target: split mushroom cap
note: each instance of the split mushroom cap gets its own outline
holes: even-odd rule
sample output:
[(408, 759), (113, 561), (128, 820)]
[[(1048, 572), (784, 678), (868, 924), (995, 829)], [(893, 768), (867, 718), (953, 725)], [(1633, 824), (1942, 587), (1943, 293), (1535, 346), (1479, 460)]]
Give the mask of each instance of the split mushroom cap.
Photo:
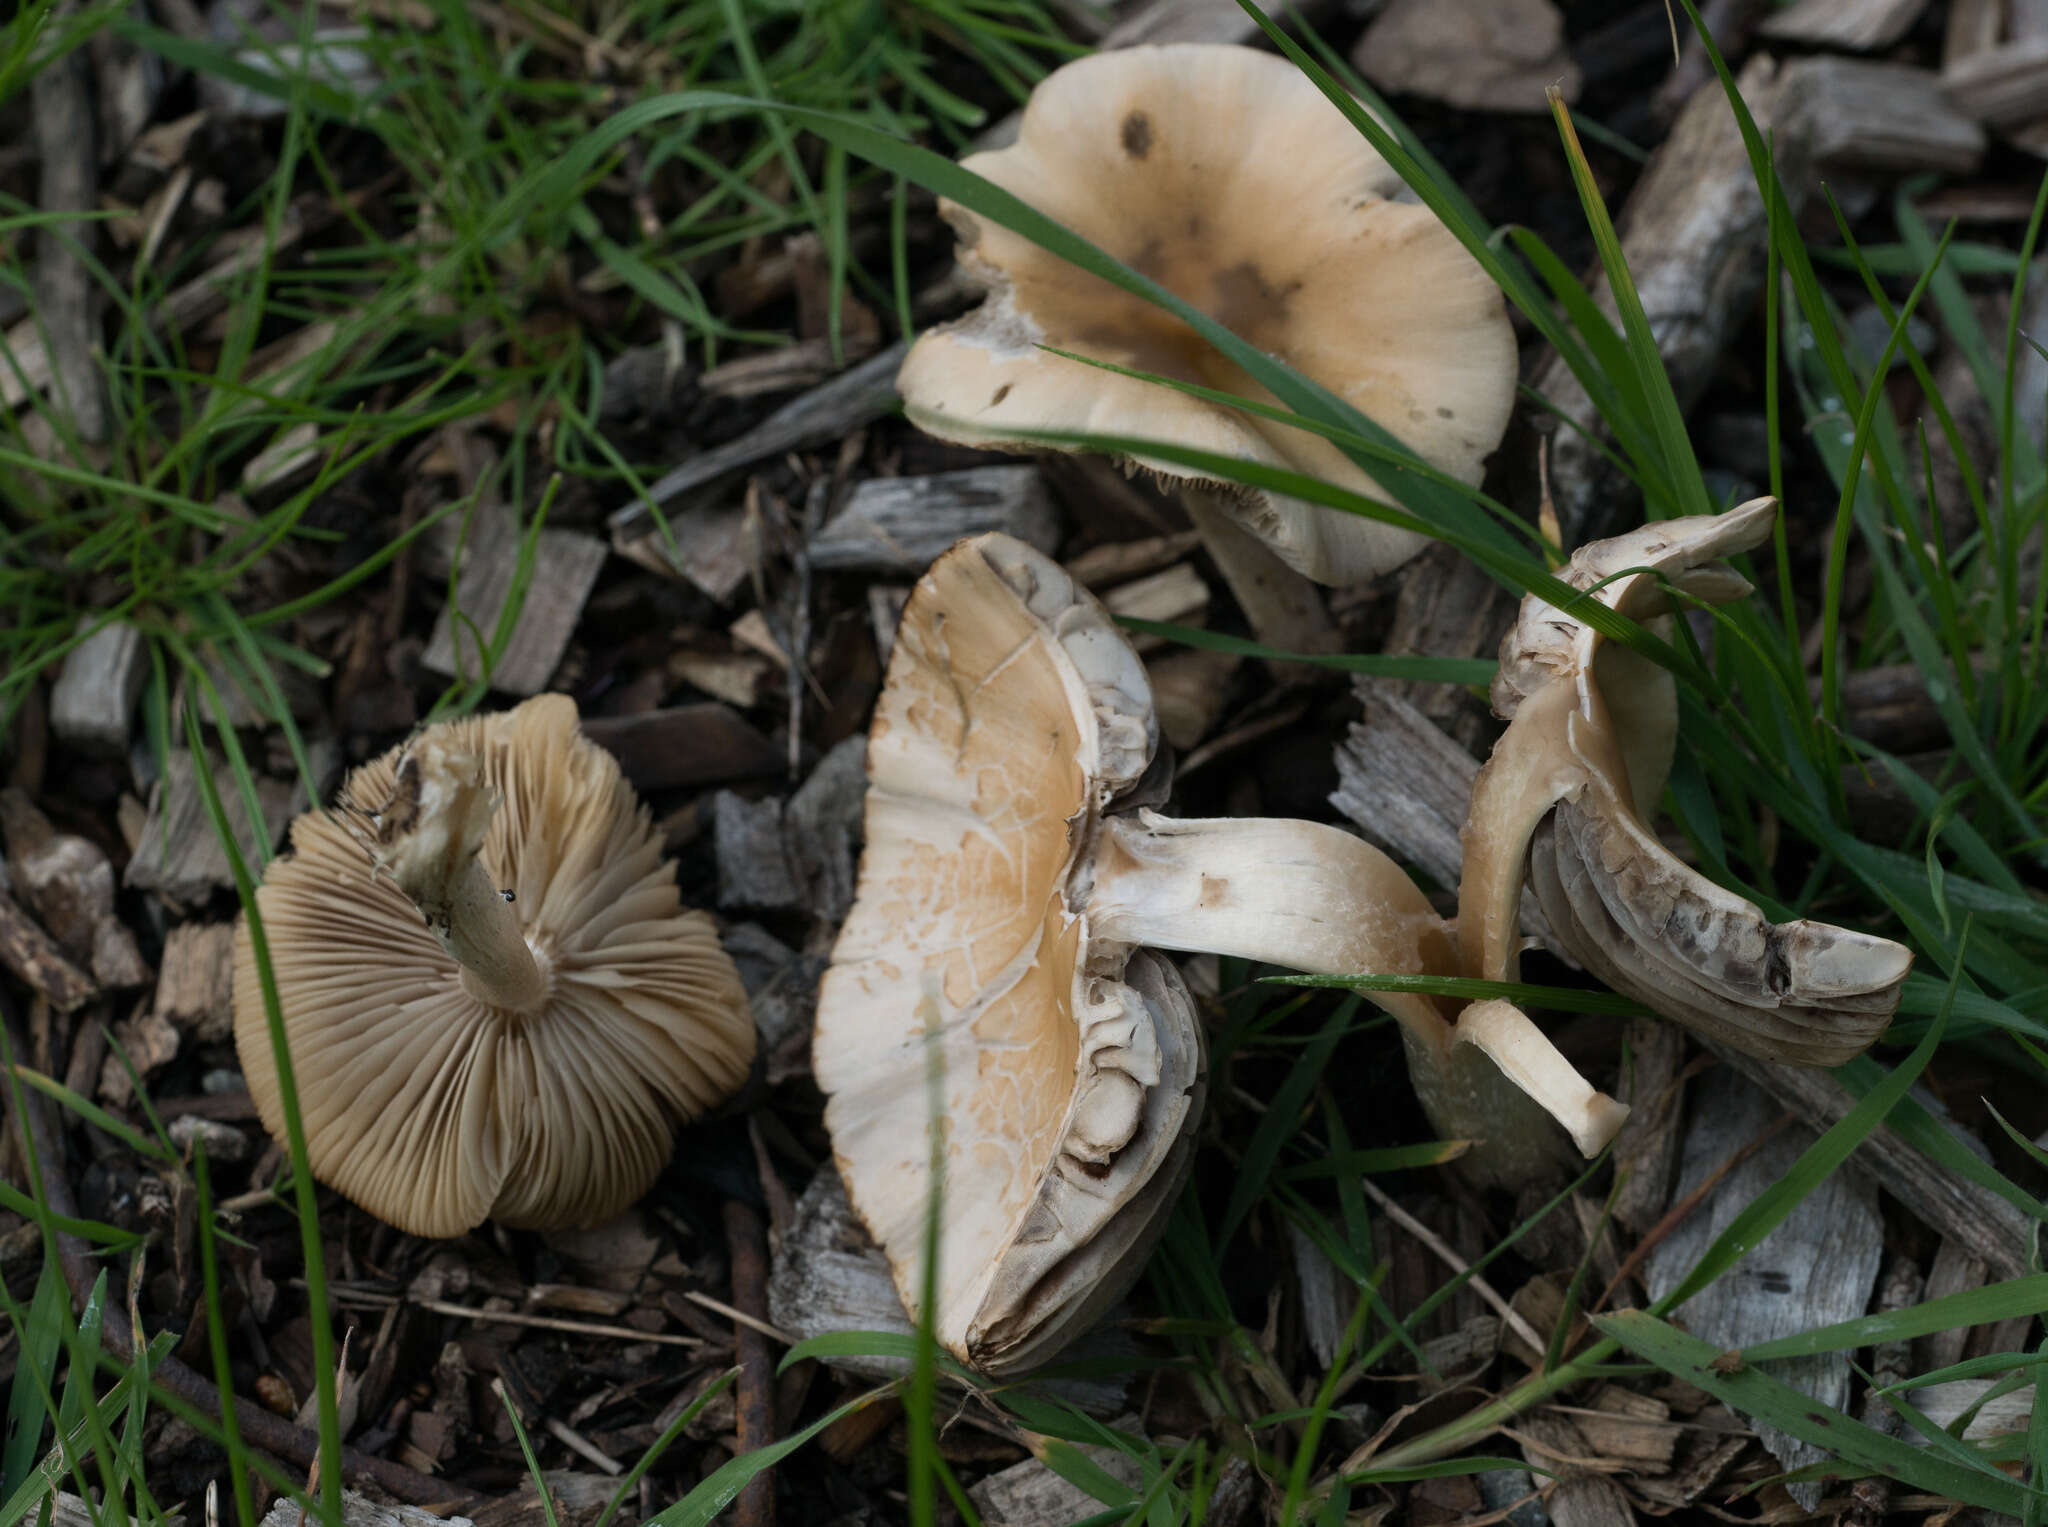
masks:
[[(934, 1145), (941, 1157), (935, 1332), (950, 1352), (997, 1377), (1038, 1365), (1135, 1278), (1189, 1163), (1203, 1092), (1201, 1033), (1172, 967), (1142, 953), (1148, 948), (1216, 951), (1324, 972), (1449, 973), (1456, 961), (1449, 932), (1417, 888), (1381, 853), (1335, 826), (1271, 819), (1173, 821), (1146, 810), (1158, 733), (1143, 665), (1101, 607), (1057, 565), (1023, 543), (996, 533), (961, 542), (934, 564), (908, 600), (869, 738), (865, 842), (856, 897), (821, 985), (812, 1059), (839, 1168), (854, 1207), (886, 1253), (905, 1306), (916, 1314)], [(1586, 1086), (1527, 1019), (1509, 1007), (1455, 1031), (1429, 998), (1390, 993), (1374, 998), (1401, 1019), (1417, 1090), (1438, 1126), (1475, 1139), (1534, 1109), (1524, 1087), (1595, 1151), (1624, 1112)]]
[[(1516, 346), (1499, 291), (1448, 230), (1424, 207), (1391, 199), (1403, 183), (1319, 90), (1287, 60), (1241, 46), (1187, 44), (1128, 48), (1082, 58), (1053, 72), (1032, 92), (1015, 145), (962, 162), (1354, 405), (1440, 470), (1474, 484), (1509, 420), (1516, 382)], [(897, 378), (910, 418), (931, 434), (976, 446), (1018, 445), (1023, 431), (1078, 431), (1150, 438), (1300, 471), (1367, 495), (1384, 497), (1371, 478), (1324, 438), (1047, 352), (1041, 345), (1271, 403), (1272, 397), (1179, 320), (952, 202), (940, 203), (960, 235), (960, 262), (989, 289), (982, 307), (917, 339)], [(1350, 583), (1400, 566), (1425, 544), (1420, 535), (1281, 495), (1230, 488), (1231, 511), (1293, 568), (1326, 584)], [(1188, 468), (1146, 457), (1138, 463), (1169, 477), (1189, 478)]]
[(1143, 776), (1156, 741), (1144, 668), (1104, 613), (1052, 563), (1022, 543), (994, 534), (956, 545), (920, 581), (905, 609), (870, 732), (864, 847), (856, 896), (820, 988), (813, 1058), (839, 1167), (854, 1206), (887, 1254), (905, 1306), (915, 1312), (934, 1132), (944, 1141), (936, 1330), (948, 1350), (994, 1374), (1043, 1361), (1081, 1321), (1129, 1287), (1189, 1164), (1204, 1083), (1201, 1032), (1173, 967), (1092, 938), (1067, 899), (1101, 809)]
[[(1679, 712), (1670, 672), (1532, 594), (1503, 646), (1493, 696), (1495, 711), (1511, 723), (1476, 781), (1467, 825), (1458, 928), (1468, 975), (1513, 980), (1516, 969), (1517, 904), (1525, 878), (1568, 952), (1609, 985), (1708, 1037), (1757, 1055), (1796, 1064), (1836, 1066), (1858, 1055), (1882, 1032), (1897, 1004), (1912, 955), (1896, 942), (1805, 919), (1772, 924), (1757, 906), (1704, 878), (1667, 851), (1650, 827), (1672, 761)], [(1562, 579), (1606, 605), (1661, 632), (1670, 627), (1671, 589), (1702, 602), (1725, 603), (1748, 595), (1749, 583), (1717, 558), (1756, 547), (1769, 535), (1778, 504), (1763, 497), (1721, 514), (1656, 522), (1576, 551)]]
[[(729, 1096), (747, 1075), (756, 1042), (745, 992), (707, 914), (684, 910), (657, 835), (611, 756), (579, 734), (573, 701), (547, 694), (502, 713), (442, 724), (351, 773), (336, 811), (308, 813), (292, 826), (292, 854), (271, 863), (258, 894), (314, 1174), (380, 1218), (420, 1236), (455, 1236), (490, 1218), (512, 1227), (549, 1228), (596, 1224), (643, 1195), (670, 1156), (675, 1126)], [(247, 918), (236, 929), (234, 993), (236, 1040), (252, 1096), (272, 1137), (284, 1139), (282, 1096)]]

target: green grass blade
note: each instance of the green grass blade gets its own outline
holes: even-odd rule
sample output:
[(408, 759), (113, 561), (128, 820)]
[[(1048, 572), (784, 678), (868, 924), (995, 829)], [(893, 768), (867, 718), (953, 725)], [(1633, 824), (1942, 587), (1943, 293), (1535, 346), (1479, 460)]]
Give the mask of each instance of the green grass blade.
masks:
[(1353, 654), (1300, 654), (1277, 649), (1255, 641), (1174, 623), (1117, 615), (1116, 624), (1138, 634), (1165, 638), (1187, 647), (1278, 662), (1298, 663), (1389, 679), (1486, 687), (1491, 683), (1498, 665), (1492, 660), (1442, 658), (1417, 655)]
[[(226, 1327), (216, 1313), (223, 1309), (221, 1295), (210, 1174), (203, 1136), (196, 1144), (192, 1166), (198, 1209), (198, 1235), (203, 1285), (206, 1295), (208, 1350), (213, 1364), (216, 1386), (224, 1398), (236, 1393)], [(239, 1419), (231, 1399), (222, 1405), (221, 1422), (231, 1475), (231, 1486), (239, 1527), (255, 1527), (258, 1520), (248, 1478), (247, 1449), (241, 1437)]]
[[(340, 1430), (336, 1391), (336, 1362), (318, 1212), (296, 1082), (268, 941), (256, 895), (255, 880), (232, 830), (209, 770), (200, 767), (193, 771), (214, 829), (227, 857), (253, 948), (286, 1127), (287, 1147), (293, 1166), (295, 1198), (309, 1305), (321, 1453), (319, 1512), (323, 1527), (343, 1527), (341, 1499)], [(184, 718), (187, 744), (197, 759), (205, 756), (197, 715), (189, 707)], [(224, 742), (233, 738), (231, 729), (220, 727)], [(259, 809), (248, 820), (262, 822)]]
[(1925, 1492), (2016, 1515), (2042, 1493), (1992, 1472), (1980, 1471), (1877, 1431), (1744, 1364), (1723, 1363), (1721, 1353), (1710, 1344), (1682, 1332), (1646, 1312), (1630, 1311), (1593, 1318), (1601, 1332), (1677, 1377), (1700, 1388), (1742, 1414), (1760, 1419), (1845, 1461), (1907, 1483)]
[(17, 1333), (19, 1345), (6, 1418), (6, 1445), (0, 1453), (0, 1498), (11, 1498), (34, 1468), (45, 1421), (50, 1418), (45, 1396), (55, 1377), (56, 1356), (63, 1343), (63, 1324), (69, 1317), (69, 1291), (54, 1255), (46, 1255), (29, 1307), (26, 1322)]
[(165, 1164), (175, 1164), (179, 1159), (176, 1152), (160, 1141), (151, 1138), (55, 1080), (26, 1066), (17, 1064), (13, 1069), (16, 1076), (23, 1082), (48, 1096), (83, 1120), (113, 1136), (145, 1159)]
[(1659, 346), (1627, 267), (1626, 258), (1562, 99), (1552, 92), (1551, 111), (1564, 145), (1566, 156), (1619, 315), (1640, 392), (1647, 403), (1658, 452), (1657, 460), (1638, 463), (1647, 474), (1657, 479), (1684, 514), (1712, 513), (1681, 409), (1663, 365)]
[(1925, 1301), (1901, 1310), (1857, 1318), (1744, 1348), (1744, 1360), (1757, 1361), (1852, 1349), (1894, 1341), (1901, 1341), (2024, 1315), (2048, 1313), (2048, 1274), (2036, 1274)]
[(667, 1451), (706, 1407), (735, 1383), (741, 1372), (739, 1367), (727, 1370), (706, 1386), (622, 1477), (611, 1499), (592, 1527), (606, 1527), (645, 1474)]
[(529, 1476), (538, 1495), (546, 1527), (560, 1527), (552, 1492), (543, 1475), (520, 1416), (502, 1377), (493, 1380), (492, 1389), (502, 1405), (517, 1442)]
[(1315, 1088), (1327, 1070), (1331, 1056), (1358, 1009), (1358, 1000), (1354, 997), (1339, 1005), (1325, 1022), (1315, 1042), (1306, 1048), (1273, 1094), (1239, 1162), (1228, 1203), (1216, 1231), (1215, 1244), (1218, 1252), (1227, 1247), (1240, 1225), (1264, 1193), (1285, 1144)]
[(1947, 1021), (1945, 1011), (1912, 1053), (1801, 1155), (1785, 1175), (1740, 1212), (1685, 1276), (1650, 1308), (1660, 1315), (1676, 1309), (1728, 1271), (1790, 1215), (1898, 1105), (1937, 1049)]
[(644, 1527), (707, 1527), (755, 1476), (804, 1446), (829, 1425), (898, 1390), (896, 1385), (888, 1385), (855, 1397), (809, 1425), (775, 1443), (729, 1460), (673, 1505), (650, 1518)]

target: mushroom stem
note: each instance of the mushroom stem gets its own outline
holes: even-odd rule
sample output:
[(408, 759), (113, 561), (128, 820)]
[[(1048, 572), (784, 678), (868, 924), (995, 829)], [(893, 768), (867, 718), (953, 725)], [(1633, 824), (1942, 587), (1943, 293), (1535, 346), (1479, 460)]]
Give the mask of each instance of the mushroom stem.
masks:
[[(1314, 582), (1281, 559), (1265, 542), (1248, 530), (1215, 490), (1200, 486), (1183, 486), (1177, 497), (1259, 639), (1270, 646), (1301, 653), (1340, 652), (1344, 643)], [(1274, 676), (1284, 682), (1311, 682), (1322, 675), (1313, 665), (1270, 662)]]
[[(1173, 820), (1143, 811), (1105, 819), (1094, 857), (1089, 914), (1093, 936), (1159, 948), (1217, 952), (1323, 974), (1452, 974), (1458, 969), (1454, 940), (1419, 888), (1384, 853), (1337, 827), (1281, 818)], [(1511, 1185), (1533, 1179), (1558, 1159), (1560, 1140), (1543, 1115), (1554, 1117), (1588, 1156), (1596, 1153), (1619, 1127), (1627, 1108), (1593, 1089), (1530, 1019), (1505, 1001), (1472, 1004), (1452, 1023), (1439, 999), (1422, 993), (1370, 992), (1363, 994), (1401, 1023), (1414, 1089), (1434, 1127), (1447, 1137), (1486, 1142), (1473, 1163), (1482, 1176)]]
[(413, 747), (399, 764), (396, 792), (378, 818), (378, 865), (420, 909), (429, 927), (462, 969), (462, 985), (481, 1002), (515, 1013), (536, 1012), (545, 1005), (549, 985), (521, 932), (519, 919), (477, 858), (498, 802), (486, 781), (482, 756), (428, 736)]
[(1548, 685), (1524, 704), (1474, 780), (1467, 819), (1461, 833), (1463, 854), (1456, 928), (1462, 971), (1468, 978), (1517, 980), (1520, 931), (1520, 903), (1530, 842), (1542, 820), (1563, 797), (1584, 787), (1588, 772), (1571, 745), (1577, 691), (1569, 681)]

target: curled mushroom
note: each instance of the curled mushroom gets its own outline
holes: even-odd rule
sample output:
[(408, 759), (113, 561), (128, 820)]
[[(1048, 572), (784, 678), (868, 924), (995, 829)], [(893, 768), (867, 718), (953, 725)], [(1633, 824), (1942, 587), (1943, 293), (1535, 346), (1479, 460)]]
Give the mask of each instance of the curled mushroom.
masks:
[[(1650, 827), (1672, 761), (1679, 712), (1670, 672), (1533, 595), (1502, 647), (1493, 708), (1511, 723), (1476, 781), (1464, 842), (1458, 928), (1467, 975), (1513, 980), (1517, 963), (1517, 906), (1525, 878), (1569, 953), (1610, 986), (1709, 1037), (1770, 1058), (1806, 1065), (1839, 1065), (1864, 1050), (1886, 1026), (1910, 965), (1910, 951), (1891, 941), (1809, 920), (1772, 924), (1756, 905), (1704, 878), (1666, 850)], [(1750, 585), (1718, 558), (1755, 547), (1769, 536), (1777, 502), (1761, 497), (1723, 514), (1656, 522), (1576, 551), (1562, 578), (1587, 596), (1666, 634), (1673, 590), (1699, 602), (1724, 603), (1747, 595)]]
[[(1386, 856), (1335, 826), (1274, 819), (1171, 821), (1142, 806), (1157, 795), (1157, 729), (1144, 667), (1099, 604), (1050, 559), (1004, 535), (961, 541), (921, 578), (906, 606), (869, 736), (865, 843), (856, 897), (821, 987), (812, 1057), (838, 1164), (854, 1207), (886, 1252), (906, 1307), (916, 1313), (934, 1140), (943, 1159), (934, 1322), (939, 1341), (963, 1360), (999, 1377), (1041, 1363), (1134, 1279), (1186, 1167), (1202, 1097), (1201, 1034), (1173, 969), (1144, 949), (1211, 950), (1318, 972), (1448, 973), (1456, 964), (1449, 932), (1422, 894)], [(1623, 1110), (1587, 1085), (1527, 1018), (1505, 1003), (1470, 1012), (1455, 1028), (1435, 998), (1400, 992), (1373, 997), (1401, 1022), (1416, 1091), (1439, 1128), (1464, 1138), (1556, 1139), (1538, 1104), (1592, 1151), (1618, 1126)]]
[[(1427, 208), (1394, 199), (1402, 181), (1311, 82), (1285, 59), (1238, 45), (1141, 46), (1088, 56), (1057, 69), (1033, 90), (1014, 146), (970, 157), (964, 165), (1058, 221), (1356, 407), (1440, 470), (1473, 484), (1508, 423), (1516, 382), (1516, 345), (1498, 288)], [(954, 203), (940, 205), (959, 233), (961, 265), (989, 291), (980, 309), (920, 336), (897, 378), (910, 418), (933, 435), (973, 445), (1017, 444), (1027, 432), (1107, 432), (1167, 442), (1303, 472), (1366, 495), (1384, 497), (1370, 476), (1322, 436), (1047, 352), (1046, 346), (1270, 403), (1272, 397), (1182, 321)], [(1325, 584), (1347, 584), (1400, 566), (1425, 544), (1420, 534), (1271, 493), (1224, 484), (1187, 483), (1185, 496), (1200, 529), (1216, 513), (1233, 517), (1295, 570)], [(1142, 456), (1137, 463), (1170, 478), (1189, 478), (1188, 468)]]
[[(548, 694), (500, 714), (440, 724), (350, 774), (337, 811), (304, 814), (292, 827), (292, 854), (272, 862), (257, 894), (314, 1175), (382, 1219), (417, 1235), (454, 1236), (491, 1217), (511, 1227), (550, 1228), (599, 1223), (643, 1195), (670, 1156), (675, 1126), (733, 1093), (751, 1066), (755, 1037), (744, 989), (706, 914), (684, 910), (658, 837), (611, 756), (580, 735), (571, 700)], [(284, 1138), (284, 1103), (247, 919), (235, 939), (234, 1030), (250, 1092), (272, 1137)]]

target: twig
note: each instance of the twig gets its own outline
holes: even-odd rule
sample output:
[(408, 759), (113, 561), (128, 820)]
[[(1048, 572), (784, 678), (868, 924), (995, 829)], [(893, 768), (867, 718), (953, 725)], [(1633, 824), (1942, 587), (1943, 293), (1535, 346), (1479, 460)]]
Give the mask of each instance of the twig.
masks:
[[(730, 1258), (735, 1323), (735, 1358), (741, 1369), (737, 1387), (737, 1441), (742, 1454), (767, 1446), (776, 1441), (775, 1370), (766, 1335), (768, 1256), (765, 1231), (760, 1215), (751, 1205), (735, 1199), (726, 1200), (723, 1214)], [(774, 1527), (776, 1513), (773, 1469), (763, 1469), (746, 1486), (737, 1499), (737, 1527)]]
[[(1365, 1191), (1394, 1221), (1436, 1255), (1457, 1274), (1466, 1274), (1471, 1266), (1434, 1232), (1398, 1205), (1368, 1178), (1362, 1178), (1361, 1183)], [(1482, 1276), (1472, 1273), (1467, 1283), (1477, 1295), (1496, 1310), (1505, 1325), (1540, 1354), (1547, 1350), (1548, 1342)]]
[[(453, 1302), (383, 1294), (365, 1290), (335, 1291), (335, 1302), (384, 1309), (402, 1303), (433, 1313), (488, 1323), (496, 1323), (598, 1336), (631, 1342), (642, 1342), (696, 1349), (710, 1345), (702, 1338), (671, 1333), (645, 1332), (629, 1326), (575, 1320), (510, 1311), (497, 1311), (465, 1306)], [(291, 1279), (288, 1285), (300, 1290), (306, 1286), (303, 1279)]]
[(648, 1333), (630, 1327), (505, 1311), (492, 1311), (468, 1307), (442, 1300), (409, 1300), (418, 1307), (434, 1313), (468, 1319), (606, 1337), (633, 1342), (644, 1342), (696, 1349), (708, 1344), (700, 1338), (668, 1333)]
[[(39, 1093), (23, 1087), (21, 1127), (26, 1137), (24, 1144), (40, 1163), (46, 1203), (53, 1217), (76, 1221), (79, 1212), (65, 1169), (61, 1145)], [(341, 1453), (343, 1479), (371, 1480), (394, 1497), (416, 1506), (445, 1505), (469, 1500), (469, 1493), (398, 1463), (343, 1446)], [(243, 1440), (299, 1467), (310, 1468), (321, 1452), (319, 1434), (295, 1425), (236, 1395), (232, 1400)], [(174, 1357), (166, 1355), (156, 1365), (151, 1381), (196, 1409), (217, 1416), (224, 1413), (223, 1396), (214, 1385)], [(60, 1265), (75, 1304), (84, 1307), (97, 1271), (81, 1238), (58, 1229), (55, 1234)], [(101, 1344), (117, 1363), (133, 1364), (134, 1347), (128, 1321), (108, 1320), (101, 1326)], [(19, 1031), (10, 1012), (4, 1015), (9, 1045), (21, 1049)]]
[(573, 1451), (592, 1463), (606, 1474), (616, 1477), (624, 1472), (624, 1466), (597, 1447), (595, 1443), (558, 1418), (550, 1417), (543, 1423), (549, 1432)]
[[(93, 285), (86, 259), (96, 228), (88, 219), (97, 206), (96, 161), (88, 54), (79, 48), (39, 70), (32, 85), (33, 115), (41, 172), (39, 203), (45, 214), (77, 213), (77, 221), (47, 223), (37, 236), (36, 316), (47, 334), (58, 403), (79, 439), (92, 443), (104, 442), (108, 431), (107, 401), (93, 353)], [(58, 10), (76, 10), (75, 2)]]
[(796, 526), (791, 555), (795, 575), (790, 593), (791, 610), (787, 625), (791, 675), (787, 687), (788, 709), (788, 767), (791, 780), (798, 778), (801, 753), (803, 702), (806, 685), (812, 682), (807, 666), (811, 634), (812, 568), (808, 549), (824, 518), (825, 501), (831, 496), (829, 479), (819, 478), (806, 491), (800, 525)]
[(685, 1298), (785, 1346), (797, 1346), (798, 1339), (763, 1319), (756, 1317), (702, 1292), (693, 1290), (685, 1292)]

